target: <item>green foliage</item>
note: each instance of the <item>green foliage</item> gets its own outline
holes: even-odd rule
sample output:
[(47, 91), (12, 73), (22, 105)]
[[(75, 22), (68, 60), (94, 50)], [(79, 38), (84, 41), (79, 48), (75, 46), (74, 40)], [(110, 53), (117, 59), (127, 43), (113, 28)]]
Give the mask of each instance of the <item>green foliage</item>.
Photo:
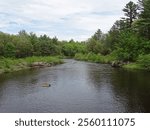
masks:
[(30, 65), (35, 62), (41, 62), (54, 64), (58, 64), (62, 63), (62, 60), (57, 56), (53, 57), (55, 56), (51, 57), (51, 56), (40, 57), (32, 56), (34, 57), (20, 58), (16, 58), (18, 59), (14, 58), (13, 59), (11, 58), (1, 58), (0, 61), (0, 73), (7, 72), (17, 71), (19, 70), (26, 69), (30, 68)]
[(102, 45), (101, 42), (96, 40), (92, 38), (93, 39), (89, 39), (87, 43), (87, 50), (90, 52), (92, 52), (96, 54), (100, 53), (101, 49), (102, 49)]
[(99, 28), (92, 37), (92, 39), (96, 40), (97, 41), (102, 41), (103, 37), (103, 34), (101, 30)]
[(138, 33), (143, 37), (148, 38), (146, 39), (150, 40), (150, 0), (139, 0), (140, 13), (139, 18), (136, 22), (135, 25), (135, 27)]
[(28, 66), (31, 66), (29, 65), (35, 62), (42, 62), (51, 63), (55, 64), (60, 63), (63, 61), (61, 60), (60, 59), (58, 56), (40, 56), (36, 57), (38, 56), (32, 56), (34, 57), (29, 57), (22, 59), (21, 60), (27, 63)]
[(0, 56), (3, 56), (4, 54), (4, 44), (2, 43), (0, 43)]
[(16, 48), (16, 52), (15, 56), (18, 58), (30, 56), (32, 56), (33, 50), (33, 46), (30, 42), (29, 38), (27, 38), (23, 36), (17, 36), (19, 37), (15, 37), (12, 42), (13, 42)]
[(145, 19), (150, 18), (150, 0), (139, 0), (139, 4), (141, 13), (140, 14), (140, 18), (147, 18)]
[(125, 31), (121, 33), (119, 38), (119, 42), (116, 47), (118, 48), (116, 50), (118, 59), (124, 61), (135, 61), (139, 54), (140, 52), (141, 54), (141, 48), (140, 48), (142, 44), (142, 40), (140, 39), (139, 38), (139, 37), (132, 32), (130, 31)]
[[(33, 56), (53, 56), (57, 55), (61, 56), (61, 55), (70, 57), (74, 57), (79, 60), (83, 60), (104, 63), (109, 63), (114, 60), (125, 61), (132, 61), (136, 62), (138, 58), (138, 64), (142, 65), (143, 61), (143, 66), (147, 67), (148, 58), (150, 53), (150, 0), (140, 0), (138, 5), (131, 1), (125, 5), (125, 8), (123, 9), (125, 16), (121, 19), (116, 21), (110, 30), (106, 35), (99, 29), (94, 33), (94, 35), (85, 42), (75, 42), (74, 40), (66, 41), (58, 41), (57, 37), (51, 38), (46, 35), (41, 35), (39, 38), (36, 34), (32, 33), (28, 34), (25, 30), (20, 31), (17, 35), (11, 35), (1, 32), (0, 33), (0, 57), (23, 58)], [(9, 68), (9, 64), (12, 62), (4, 62), (3, 60), (5, 68)], [(131, 65), (133, 68), (137, 65)], [(31, 62), (35, 58), (30, 61)], [(139, 6), (139, 11), (138, 9)]]
[(150, 18), (146, 19), (141, 19), (137, 20), (135, 24), (135, 28), (137, 28), (138, 32), (136, 32), (140, 34), (139, 35), (143, 37), (148, 39), (149, 41), (150, 39)]
[[(9, 57), (13, 57), (20, 58), (32, 56), (42, 56), (57, 55), (61, 55), (64, 50), (61, 50), (65, 48), (62, 48), (62, 42), (58, 41), (59, 40), (55, 37), (51, 39), (47, 35), (43, 35), (39, 37), (35, 36), (37, 35), (32, 33), (28, 34), (25, 30), (23, 30), (19, 32), (18, 35), (11, 35), (0, 32), (0, 56)], [(76, 42), (75, 42), (71, 44), (73, 44), (72, 52), (75, 51), (74, 53), (79, 52), (85, 51), (83, 50), (85, 49), (84, 45), (75, 44)], [(70, 43), (68, 42), (67, 42), (65, 43)], [(67, 49), (71, 49), (69, 48), (68, 48)], [(71, 50), (68, 50), (69, 51)]]
[(76, 53), (85, 53), (86, 51), (86, 46), (84, 44), (72, 42), (67, 43), (63, 44), (62, 48), (62, 52), (65, 56), (74, 57)]
[(150, 54), (146, 54), (148, 55), (140, 55), (138, 58), (137, 62), (145, 68), (149, 70), (150, 70)]
[(88, 61), (92, 62), (101, 63), (110, 63), (115, 60), (116, 60), (116, 56), (113, 54), (108, 55), (104, 56), (100, 54), (89, 53), (87, 54), (78, 53), (75, 55), (75, 59), (80, 60)]
[(125, 14), (126, 18), (122, 18), (125, 20), (127, 26), (125, 27), (129, 28), (127, 27), (131, 28), (132, 24), (135, 19), (137, 19), (138, 14), (137, 9), (138, 11), (138, 5), (131, 1), (130, 2), (126, 4), (125, 8), (123, 10)]
[(106, 55), (110, 53), (110, 48), (109, 48), (107, 43), (109, 42), (106, 42), (106, 36), (108, 35), (103, 34), (101, 30), (99, 28), (96, 33), (95, 31), (95, 34), (89, 39), (88, 40), (86, 43), (87, 45), (87, 51), (91, 53), (99, 54)]
[(146, 69), (139, 64), (135, 63), (131, 63), (129, 64), (123, 65), (123, 68), (133, 70), (143, 70)]
[(14, 44), (10, 43), (6, 43), (4, 46), (4, 56), (7, 57), (15, 57), (15, 55), (16, 49)]
[(105, 43), (106, 47), (113, 51), (113, 50), (117, 49), (115, 47), (116, 45), (119, 41), (119, 36), (120, 34), (118, 30), (114, 28), (113, 29), (112, 28), (106, 36)]
[(35, 46), (34, 50), (34, 54), (45, 56), (52, 55), (58, 55), (62, 52), (59, 51), (61, 51), (59, 45), (58, 46), (58, 41), (50, 38), (48, 36), (44, 35), (43, 36), (39, 36), (41, 37), (39, 38), (37, 44), (34, 44), (34, 48)]
[[(125, 12), (125, 16), (127, 16), (121, 20), (117, 20), (109, 32), (106, 37), (106, 44), (113, 52), (114, 50), (117, 55), (117, 59), (123, 61), (136, 61), (138, 56), (140, 55), (149, 54), (150, 46), (149, 36), (150, 34), (149, 28), (150, 22), (149, 23), (150, 13), (150, 0), (142, 0), (140, 3), (140, 5), (135, 4), (131, 1), (127, 4), (123, 10)], [(140, 12), (137, 11), (140, 6)], [(138, 12), (139, 14), (140, 17), (138, 19)]]
[(139, 55), (149, 54), (150, 52), (150, 41), (144, 40), (143, 40), (141, 44), (140, 49)]
[(101, 58), (100, 55), (99, 55), (92, 53), (85, 54), (79, 53), (78, 53), (75, 55), (75, 59), (80, 60), (89, 61), (94, 62), (98, 62), (96, 63), (100, 62)]

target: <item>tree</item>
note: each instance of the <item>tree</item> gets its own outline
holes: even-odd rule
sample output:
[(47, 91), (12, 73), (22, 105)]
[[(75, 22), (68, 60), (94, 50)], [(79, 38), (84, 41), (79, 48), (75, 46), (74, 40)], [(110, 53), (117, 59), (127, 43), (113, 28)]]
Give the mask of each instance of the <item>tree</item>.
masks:
[(140, 54), (144, 53), (144, 47), (142, 43), (143, 42), (141, 38), (142, 37), (139, 37), (134, 33), (131, 31), (125, 30), (127, 31), (123, 31), (120, 33), (119, 40), (119, 41), (116, 47), (117, 57), (119, 60), (126, 61), (135, 61), (136, 59), (139, 55)]
[(28, 36), (27, 32), (24, 30), (22, 30), (18, 32), (18, 35), (21, 36)]
[(52, 38), (52, 40), (53, 44), (58, 45), (58, 38), (56, 36)]
[(106, 45), (105, 46), (109, 48), (109, 49), (113, 51), (113, 50), (117, 49), (116, 48), (117, 43), (118, 45), (119, 39), (120, 32), (126, 29), (126, 23), (122, 20), (117, 20), (111, 28), (107, 35), (106, 34), (105, 43)]
[(4, 54), (4, 44), (0, 42), (0, 56), (3, 56)]
[(93, 39), (97, 41), (101, 41), (103, 37), (103, 34), (101, 30), (99, 28), (92, 37)]
[(139, 0), (139, 8), (141, 12), (140, 14), (140, 18), (150, 18), (150, 0)]
[(150, 39), (150, 0), (139, 0), (139, 7), (141, 8), (139, 8), (141, 12), (140, 11), (139, 20), (137, 20), (135, 24), (137, 29), (138, 29), (139, 32), (141, 36), (142, 36), (148, 39), (149, 41)]
[(12, 43), (6, 43), (4, 46), (4, 57), (15, 57), (16, 49), (14, 44)]
[(96, 54), (100, 53), (102, 48), (102, 45), (100, 41), (96, 40), (93, 38), (92, 38), (88, 40), (87, 43), (87, 48), (89, 52), (92, 52)]
[(120, 32), (119, 31), (114, 29), (115, 30), (110, 30), (107, 35), (105, 41), (106, 47), (112, 50), (112, 51), (117, 48), (115, 48), (115, 47), (118, 42)]
[(126, 18), (123, 18), (123, 20), (125, 20), (127, 24), (128, 27), (131, 28), (132, 24), (135, 19), (137, 19), (138, 15), (138, 11), (137, 13), (138, 9), (138, 5), (131, 1), (127, 4), (126, 4), (125, 8), (123, 10), (125, 14)]

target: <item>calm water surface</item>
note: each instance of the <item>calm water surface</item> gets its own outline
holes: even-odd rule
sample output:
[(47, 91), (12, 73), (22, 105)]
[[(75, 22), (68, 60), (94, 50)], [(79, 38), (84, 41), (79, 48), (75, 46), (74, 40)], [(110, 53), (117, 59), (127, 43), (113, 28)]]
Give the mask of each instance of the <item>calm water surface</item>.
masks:
[[(13, 73), (5, 74), (0, 75), (0, 112), (94, 112), (108, 112), (106, 113), (115, 112), (150, 112), (150, 73), (142, 71), (126, 71), (122, 69), (115, 69), (110, 67), (110, 65), (91, 63), (83, 62), (72, 60), (64, 60), (67, 62), (64, 64), (48, 68), (44, 68), (31, 70), (27, 70)], [(41, 86), (46, 83), (50, 83), (52, 87), (43, 87)]]

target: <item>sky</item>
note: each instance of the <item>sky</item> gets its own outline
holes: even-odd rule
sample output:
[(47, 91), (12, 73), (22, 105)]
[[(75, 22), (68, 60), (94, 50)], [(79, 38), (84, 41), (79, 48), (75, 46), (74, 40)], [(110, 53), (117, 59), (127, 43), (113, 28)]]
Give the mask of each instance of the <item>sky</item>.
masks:
[[(97, 29), (101, 29), (105, 34), (111, 28), (115, 21), (120, 19), (124, 14), (122, 10), (124, 7), (130, 0), (0, 0), (0, 31), (7, 33), (13, 34), (17, 34), (21, 30), (25, 30), (28, 32), (33, 32), (37, 34), (37, 35), (41, 35), (45, 34), (51, 37), (55, 36), (62, 40), (68, 40), (72, 39), (82, 41), (87, 39), (96, 32)], [(137, 0), (131, 0), (136, 3), (137, 3)]]

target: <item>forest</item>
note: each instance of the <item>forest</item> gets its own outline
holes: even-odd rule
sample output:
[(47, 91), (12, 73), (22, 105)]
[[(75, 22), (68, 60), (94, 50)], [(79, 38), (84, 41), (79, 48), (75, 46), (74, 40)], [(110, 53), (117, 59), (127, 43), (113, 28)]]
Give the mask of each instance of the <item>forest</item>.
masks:
[[(29, 63), (37, 61), (43, 61), (52, 62), (54, 61), (58, 63), (60, 62), (61, 58), (76, 58), (74, 59), (100, 63), (109, 63), (113, 65), (111, 66), (117, 67), (121, 67), (129, 69), (143, 69), (150, 70), (150, 0), (139, 0), (137, 4), (131, 1), (127, 3), (122, 11), (124, 12), (124, 16), (116, 21), (112, 27), (107, 33), (103, 33), (99, 28), (90, 38), (85, 41), (79, 42), (72, 39), (69, 41), (60, 41), (57, 37), (51, 38), (47, 35), (37, 36), (34, 32), (28, 33), (24, 30), (21, 30), (17, 35), (9, 34), (0, 31), (0, 73), (5, 72), (14, 71), (16, 67), (25, 62)], [(48, 60), (48, 56), (50, 56), (50, 60)]]

